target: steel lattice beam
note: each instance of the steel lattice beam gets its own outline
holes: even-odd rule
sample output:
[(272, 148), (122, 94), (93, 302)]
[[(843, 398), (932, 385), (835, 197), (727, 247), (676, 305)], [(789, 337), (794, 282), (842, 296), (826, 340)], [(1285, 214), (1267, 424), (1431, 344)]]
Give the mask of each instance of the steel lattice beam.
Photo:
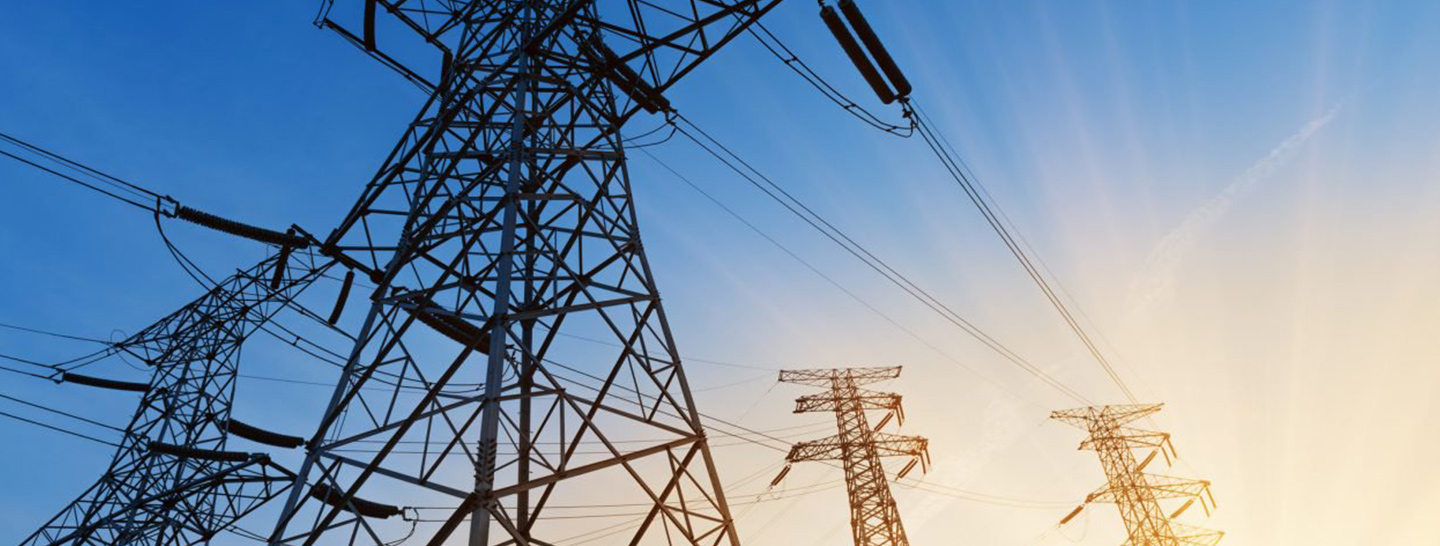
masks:
[(849, 499), (853, 541), (856, 546), (907, 546), (908, 541), (880, 459), (889, 456), (909, 456), (923, 462), (928, 460), (928, 440), (922, 437), (890, 435), (873, 430), (866, 416), (866, 410), (884, 409), (902, 417), (899, 395), (865, 390), (858, 386), (899, 377), (900, 367), (807, 370), (786, 370), (780, 372), (780, 381), (825, 388), (827, 392), (798, 398), (795, 412), (827, 412), (835, 415), (839, 432), (836, 436), (794, 444), (787, 458), (788, 462), (839, 460), (844, 468)]
[[(337, 31), (433, 93), (346, 218), (322, 245), (322, 251), (375, 283), (368, 313), (299, 474), (324, 493), (292, 491), (271, 536), (271, 543), (314, 544), (329, 536), (353, 543), (381, 543), (383, 518), (367, 515), (354, 503), (381, 488), (419, 503), (456, 506), (446, 524), (425, 531), (437, 545), (468, 523), (470, 544), (548, 543), (558, 531), (542, 517), (554, 499), (587, 495), (604, 482), (605, 502), (642, 502), (652, 507), (631, 534), (632, 543), (737, 544), (738, 538), (640, 239), (620, 130), (638, 111), (665, 109), (661, 92), (764, 14), (777, 0), (608, 2), (541, 0), (417, 2), (341, 0), (323, 11), (320, 23)], [(371, 381), (380, 374), (405, 378), (414, 389), (380, 392)], [(420, 39), (426, 47), (388, 49), (396, 30)], [(608, 338), (613, 350), (576, 342), (577, 335)]]
[(282, 251), (217, 283), (208, 293), (146, 329), (117, 344), (117, 348), (153, 368), (152, 377), (108, 470), (97, 482), (22, 543), (27, 546), (54, 545), (178, 545), (203, 543), (290, 487), (295, 475), (271, 462), (266, 454), (227, 452), (227, 429), (234, 393), (239, 351), (246, 339), (319, 277), (331, 265), (306, 250)]
[[(1215, 546), (1223, 536), (1222, 532), (1189, 527), (1172, 521), (1197, 501), (1208, 511), (1214, 502), (1209, 490), (1210, 482), (1145, 473), (1145, 468), (1160, 454), (1168, 461), (1174, 457), (1168, 434), (1143, 430), (1124, 426), (1160, 411), (1162, 404), (1091, 407), (1052, 412), (1051, 418), (1085, 429), (1090, 435), (1082, 443), (1079, 449), (1097, 451), (1107, 478), (1107, 486), (1087, 496), (1085, 502), (1116, 503), (1127, 531), (1127, 546)], [(1160, 499), (1188, 499), (1179, 509), (1168, 515), (1162, 506)], [(1149, 456), (1142, 461), (1135, 457), (1135, 449), (1151, 449)], [(1067, 517), (1066, 522), (1084, 508), (1083, 504)]]

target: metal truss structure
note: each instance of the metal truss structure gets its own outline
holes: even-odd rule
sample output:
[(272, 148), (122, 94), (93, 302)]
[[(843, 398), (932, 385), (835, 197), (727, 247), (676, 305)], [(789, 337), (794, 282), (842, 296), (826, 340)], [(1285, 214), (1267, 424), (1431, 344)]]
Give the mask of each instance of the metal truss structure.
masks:
[[(1076, 516), (1090, 502), (1113, 503), (1117, 505), (1128, 534), (1125, 546), (1213, 546), (1221, 540), (1223, 532), (1192, 527), (1173, 521), (1198, 502), (1208, 514), (1214, 505), (1210, 482), (1144, 473), (1145, 468), (1159, 455), (1169, 463), (1175, 455), (1169, 434), (1126, 426), (1161, 410), (1162, 404), (1091, 407), (1052, 412), (1052, 418), (1086, 430), (1090, 436), (1080, 444), (1080, 449), (1097, 451), (1107, 478), (1107, 485), (1088, 496), (1083, 504), (1067, 515), (1062, 524)], [(1186, 499), (1179, 508), (1168, 514), (1161, 506), (1161, 499)], [(1144, 460), (1136, 459), (1135, 450), (1151, 450)]]
[(58, 379), (144, 392), (108, 471), (93, 485), (21, 544), (26, 545), (183, 545), (204, 543), (292, 485), (294, 474), (272, 462), (267, 454), (227, 450), (238, 362), (242, 343), (303, 291), (330, 266), (305, 249), (284, 248), (271, 257), (216, 284), (208, 293), (144, 330), (114, 345), (114, 349), (137, 359), (154, 369), (148, 385), (98, 380), (64, 374)]
[[(881, 459), (888, 456), (906, 456), (914, 458), (900, 473), (905, 474), (918, 463), (928, 466), (928, 440), (922, 437), (894, 435), (878, 432), (893, 416), (903, 421), (901, 398), (898, 394), (870, 391), (859, 386), (896, 378), (901, 371), (899, 367), (780, 371), (779, 381), (823, 388), (827, 391), (798, 398), (794, 413), (817, 412), (834, 412), (839, 432), (836, 436), (794, 444), (787, 458), (788, 462), (841, 460), (845, 472), (854, 544), (858, 546), (904, 546), (908, 543)], [(872, 410), (890, 411), (877, 426), (871, 428), (866, 413)]]
[(325, 241), (320, 251), (373, 282), (368, 312), (298, 474), (309, 489), (292, 489), (270, 537), (271, 544), (383, 543), (385, 519), (399, 510), (363, 498), (383, 497), (398, 504), (456, 507), (442, 524), (425, 529), (430, 544), (442, 544), (468, 521), (468, 544), (554, 544), (561, 529), (544, 517), (556, 500), (643, 503), (649, 510), (631, 531), (630, 544), (738, 544), (733, 522), (640, 238), (620, 129), (640, 112), (667, 112), (663, 92), (766, 13), (778, 0), (663, 0), (659, 1), (513, 0), (465, 1), (343, 0), (325, 3), (319, 21), (430, 93), (430, 98), (340, 226)]
[[(776, 0), (324, 0), (317, 21), (428, 93), (429, 97), (339, 225), (322, 241), (293, 230), (282, 234), (214, 216), (23, 143), (28, 149), (156, 198), (154, 206), (111, 195), (147, 210), (275, 246), (276, 254), (215, 284), (205, 295), (112, 348), (154, 368), (148, 385), (88, 378), (57, 367), (57, 380), (142, 392), (141, 400), (108, 469), (101, 478), (21, 545), (202, 545), (283, 494), (268, 540), (271, 546), (329, 544), (393, 546), (415, 535), (432, 546), (550, 546), (602, 532), (637, 545), (739, 546), (738, 535), (641, 239), (622, 133), (638, 116), (674, 114), (665, 92), (776, 6)], [(898, 476), (929, 465), (928, 439), (879, 432), (892, 419), (904, 422), (900, 395), (861, 388), (900, 376), (900, 367), (780, 371), (779, 381), (824, 389), (797, 399), (795, 413), (833, 412), (838, 434), (792, 445), (787, 462), (840, 461), (845, 474), (855, 546), (909, 546), (881, 459), (910, 457)], [(368, 310), (345, 335), (353, 342), (324, 411), (308, 440), (260, 431), (231, 418), (241, 345), (287, 307), (336, 330), (357, 275), (368, 282)], [(1156, 456), (1174, 457), (1169, 435), (1126, 426), (1160, 410), (1160, 405), (1095, 407), (1053, 412), (1051, 417), (1088, 431), (1082, 448), (1098, 452), (1109, 483), (1084, 501), (1117, 504), (1129, 536), (1125, 546), (1215, 546), (1224, 534), (1173, 521), (1196, 503), (1211, 511), (1210, 482), (1143, 473)], [(822, 18), (882, 101), (907, 101), (911, 88), (852, 1), (841, 0), (838, 11), (822, 4)], [(639, 520), (571, 536), (583, 523), (554, 524), (554, 511), (568, 503), (642, 506)], [(347, 270), (339, 300), (326, 320), (294, 301), (331, 268)], [(278, 465), (266, 453), (230, 450), (231, 435), (306, 450), (296, 473)], [(403, 517), (412, 534), (393, 541), (394, 518), (419, 507), (449, 511), (442, 520)], [(1163, 499), (1185, 499), (1171, 514), (1160, 507)], [(869, 411), (888, 412), (875, 426), (867, 420)], [(1137, 463), (1137, 449), (1153, 450)]]

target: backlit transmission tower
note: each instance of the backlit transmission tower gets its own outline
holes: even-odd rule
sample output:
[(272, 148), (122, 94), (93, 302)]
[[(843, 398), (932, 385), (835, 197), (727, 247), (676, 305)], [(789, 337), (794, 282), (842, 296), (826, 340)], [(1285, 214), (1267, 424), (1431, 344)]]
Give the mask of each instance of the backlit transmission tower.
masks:
[(327, 269), (310, 252), (287, 248), (257, 265), (221, 281), (205, 295), (117, 345), (114, 349), (142, 361), (153, 370), (149, 384), (121, 382), (62, 372), (55, 378), (60, 381), (142, 393), (140, 403), (106, 473), (92, 486), (22, 543), (27, 546), (60, 545), (183, 545), (204, 543), (292, 485), (294, 475), (263, 454), (228, 450), (230, 434), (244, 435), (230, 415), (241, 345)]
[(434, 544), (468, 535), (469, 545), (556, 543), (585, 522), (552, 523), (551, 504), (642, 503), (646, 514), (626, 531), (630, 544), (736, 544), (735, 529), (639, 235), (621, 130), (639, 111), (668, 112), (667, 89), (766, 13), (778, 0), (579, 1), (575, 0), (345, 0), (325, 3), (320, 22), (432, 94), (322, 251), (375, 285), (354, 345), (298, 473), (309, 487), (292, 489), (269, 542), (381, 544), (387, 511), (378, 504), (453, 507), (440, 524), (428, 524), (416, 537)]
[[(1209, 513), (1214, 504), (1209, 481), (1184, 479), (1142, 472), (1160, 455), (1168, 462), (1175, 456), (1169, 434), (1138, 429), (1126, 425), (1160, 411), (1162, 404), (1091, 407), (1053, 412), (1050, 417), (1086, 430), (1090, 436), (1080, 444), (1080, 449), (1097, 451), (1108, 481), (1106, 486), (1088, 496), (1084, 503), (1064, 518), (1062, 524), (1075, 517), (1090, 502), (1115, 503), (1120, 511), (1128, 536), (1125, 546), (1214, 546), (1223, 536), (1222, 532), (1192, 527), (1173, 521), (1197, 502)], [(1160, 499), (1187, 499), (1178, 508), (1168, 514), (1160, 504)], [(1143, 460), (1136, 459), (1135, 450), (1150, 450)]]
[[(907, 474), (917, 463), (928, 466), (928, 440), (922, 437), (890, 435), (879, 431), (892, 417), (904, 421), (900, 395), (866, 390), (860, 386), (899, 377), (900, 367), (780, 371), (779, 381), (823, 388), (825, 392), (798, 397), (795, 412), (834, 412), (839, 432), (836, 436), (794, 444), (787, 458), (787, 462), (814, 461), (841, 461), (846, 479), (853, 539), (856, 546), (905, 546), (909, 544), (880, 458), (889, 456), (908, 456), (913, 458), (898, 475)], [(873, 429), (867, 418), (867, 410), (885, 410), (889, 412)], [(783, 478), (788, 465), (776, 482)]]

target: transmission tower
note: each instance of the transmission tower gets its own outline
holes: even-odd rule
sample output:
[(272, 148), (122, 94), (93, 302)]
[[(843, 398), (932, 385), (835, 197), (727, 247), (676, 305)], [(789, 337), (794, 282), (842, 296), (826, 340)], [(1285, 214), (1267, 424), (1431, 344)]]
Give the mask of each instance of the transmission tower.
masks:
[[(733, 523), (639, 235), (621, 130), (641, 110), (656, 114), (670, 110), (663, 92), (767, 12), (778, 0), (666, 0), (653, 2), (344, 0), (325, 3), (319, 21), (430, 93), (430, 98), (341, 224), (320, 249), (376, 285), (340, 379), (308, 447), (299, 475), (310, 487), (292, 489), (269, 540), (273, 544), (313, 544), (321, 540), (379, 544), (385, 514), (368, 509), (379, 499), (455, 507), (439, 526), (429, 525), (419, 536), (439, 545), (468, 522), (469, 545), (552, 543), (572, 533), (543, 517), (554, 502), (640, 502), (649, 508), (629, 534), (631, 544), (737, 544)], [(376, 376), (404, 378), (406, 388), (376, 387)]]
[[(896, 378), (901, 371), (899, 367), (780, 371), (779, 381), (824, 388), (826, 392), (799, 397), (794, 412), (834, 412), (839, 433), (834, 436), (795, 444), (786, 459), (790, 463), (805, 461), (842, 461), (848, 493), (853, 540), (856, 546), (905, 546), (909, 544), (880, 458), (889, 456), (908, 456), (913, 458), (898, 475), (903, 476), (918, 464), (928, 466), (928, 440), (922, 437), (890, 435), (879, 431), (892, 417), (904, 421), (900, 395), (866, 390), (859, 386)], [(885, 410), (889, 411), (877, 426), (871, 428), (866, 411)], [(789, 469), (788, 465), (775, 482), (779, 481)]]
[(226, 450), (231, 431), (239, 425), (230, 416), (241, 344), (315, 280), (325, 269), (308, 250), (285, 248), (266, 260), (217, 283), (208, 293), (144, 330), (115, 345), (115, 349), (140, 360), (153, 369), (149, 384), (112, 381), (66, 372), (57, 375), (57, 380), (92, 386), (142, 392), (140, 403), (106, 473), (94, 484), (22, 543), (27, 546), (54, 545), (183, 545), (203, 543), (290, 487), (295, 475), (272, 462), (266, 454)]
[[(1124, 546), (1214, 546), (1224, 536), (1222, 532), (1187, 526), (1174, 520), (1198, 502), (1208, 515), (1214, 504), (1209, 482), (1144, 473), (1145, 469), (1160, 455), (1168, 462), (1176, 455), (1168, 433), (1156, 432), (1125, 426), (1162, 410), (1162, 404), (1091, 407), (1052, 412), (1052, 418), (1086, 430), (1090, 436), (1080, 444), (1080, 449), (1097, 451), (1108, 481), (1106, 486), (1087, 496), (1086, 501), (1064, 518), (1061, 523), (1066, 523), (1092, 502), (1115, 503), (1121, 515), (1129, 537)], [(1167, 514), (1160, 499), (1186, 499), (1179, 508)], [(1144, 460), (1137, 459), (1135, 450), (1149, 450)]]

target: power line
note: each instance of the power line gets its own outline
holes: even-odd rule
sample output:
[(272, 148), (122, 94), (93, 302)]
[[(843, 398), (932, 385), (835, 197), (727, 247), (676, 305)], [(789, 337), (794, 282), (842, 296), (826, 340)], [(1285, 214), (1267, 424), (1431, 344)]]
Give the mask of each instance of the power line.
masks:
[[(708, 423), (716, 423), (745, 432), (742, 434), (717, 428), (710, 428), (715, 432), (745, 441), (752, 444), (782, 453), (789, 453), (789, 443), (783, 438), (775, 436), (765, 431), (756, 430), (703, 412), (698, 412)], [(1011, 506), (1017, 503), (1052, 504), (1048, 502), (1032, 501), (976, 492), (945, 486), (948, 491), (929, 491), (932, 493), (946, 495), (982, 503)], [(550, 364), (595, 381), (604, 380), (584, 371), (547, 358), (546, 363)], [(566, 376), (567, 380), (582, 388), (598, 392), (598, 388), (572, 377)], [(640, 394), (637, 390), (616, 383), (612, 388)], [(839, 465), (822, 461), (823, 464), (839, 469)], [(673, 417), (674, 415), (662, 411), (660, 412)], [(755, 436), (765, 440), (755, 440)]]
[(758, 23), (749, 29), (749, 33), (768, 51), (808, 84), (817, 90), (830, 101), (855, 118), (877, 129), (902, 138), (910, 138), (914, 133), (915, 128), (913, 120), (905, 126), (887, 122), (850, 99), (818, 74), (785, 44), (762, 24)]
[[(1137, 401), (1136, 397), (1066, 305), (1012, 234), (1013, 224), (1007, 229), (1008, 218), (978, 181), (950, 142), (934, 128), (929, 116), (914, 102), (913, 116), (910, 99), (903, 99), (902, 104), (911, 123), (907, 137), (918, 130), (936, 155), (989, 223), (1056, 310), (1112, 381), (1132, 403)], [(853, 115), (869, 123), (877, 118), (848, 99), (814, 71), (779, 39), (762, 26), (757, 25), (764, 34), (750, 31), (773, 55), (824, 96)], [(1037, 253), (1034, 259), (1044, 266)]]
[(155, 212), (156, 208), (106, 190), (50, 168), (31, 161), (5, 151), (0, 151), (0, 155), (3, 155), (51, 174), (102, 194), (122, 202), (145, 210)]
[[(681, 359), (685, 362), (697, 362), (726, 367), (765, 371), (778, 371), (779, 368), (749, 364), (745, 364), (719, 360), (702, 358), (691, 356), (685, 356)], [(615, 343), (578, 335), (565, 333), (561, 332), (556, 334), (560, 336), (579, 340), (597, 344), (615, 347), (623, 347), (622, 345)], [(648, 156), (650, 152), (645, 152)]]
[(709, 145), (683, 126), (676, 125), (680, 132), (763, 193), (820, 233), (944, 319), (1031, 375), (1076, 401), (1091, 404), (1086, 397), (1043, 371), (970, 322), (840, 230), (789, 192), (682, 115), (676, 114), (672, 120), (682, 121), (705, 139)]
[[(142, 187), (80, 163), (8, 134), (0, 133), (0, 141), (7, 142), (63, 168), (67, 168), (91, 180), (87, 182), (8, 152), (0, 151), (0, 154), (39, 169), (86, 188), (139, 208), (159, 213), (161, 202), (173, 200)], [(110, 189), (101, 188), (102, 184)], [(147, 205), (146, 201), (154, 201)]]
[(1102, 367), (1107, 375), (1132, 403), (1137, 401), (1134, 394), (1090, 337), (1015, 238), (997, 213), (998, 205), (993, 204), (993, 199), (987, 199), (983, 187), (959, 158), (959, 154), (951, 147), (947, 149), (946, 143), (934, 128), (929, 116), (916, 103), (917, 126), (923, 138), (951, 176), (982, 215), (1040, 290), (1092, 356)]
[(124, 433), (124, 429), (61, 410), (0, 393), (0, 398), (8, 400), (24, 405), (77, 420), (114, 431)]
[[(6, 366), (0, 365), (0, 371), (4, 371), (17, 374), (50, 381), (53, 381), (53, 377), (34, 373)], [(0, 355), (0, 358), (9, 358), (3, 355)]]
[(4, 323), (0, 323), (0, 328), (8, 329), (42, 335), (46, 336), (107, 345), (113, 345), (112, 342), (95, 338), (84, 337), (27, 327)]
[(88, 435), (41, 422), (22, 417), (2, 411), (0, 411), (0, 416), (6, 417), (44, 428), (109, 446), (119, 448), (119, 444), (101, 439)]
[(993, 379), (958, 359), (885, 313), (865, 299), (779, 241), (764, 230), (691, 180), (657, 156), (643, 149), (642, 152), (685, 184), (749, 229), (856, 302), (871, 312), (928, 348), (974, 375), (1019, 399), (1035, 406), (1040, 407), (1002, 383)]

